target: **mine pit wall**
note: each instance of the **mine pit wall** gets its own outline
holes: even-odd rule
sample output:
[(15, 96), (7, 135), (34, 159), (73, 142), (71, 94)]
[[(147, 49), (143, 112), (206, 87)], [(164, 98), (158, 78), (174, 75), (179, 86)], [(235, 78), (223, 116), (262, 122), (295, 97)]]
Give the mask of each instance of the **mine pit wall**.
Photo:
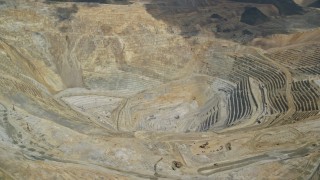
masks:
[(201, 123), (197, 130), (200, 131), (206, 131), (210, 129), (220, 118), (218, 117), (222, 116), (220, 114), (220, 107), (219, 107), (221, 99), (220, 98), (214, 99), (208, 102), (208, 105), (204, 106), (206, 107), (199, 110), (202, 113), (197, 117), (200, 119), (205, 119), (200, 121)]
[[(73, 51), (72, 40), (73, 42), (76, 39), (72, 39), (72, 36), (69, 37), (68, 35), (46, 33), (44, 36), (45, 38), (45, 45), (47, 46), (47, 50), (50, 58), (46, 59), (56, 68), (57, 73), (59, 74), (62, 79), (63, 82), (67, 88), (77, 87), (81, 87), (83, 86), (82, 77), (82, 72), (81, 67)], [(40, 46), (42, 45), (38, 43), (37, 43), (34, 44)]]
[[(28, 62), (34, 69), (33, 74), (31, 77), (36, 79), (47, 86), (48, 89), (56, 91), (65, 88), (76, 87), (80, 87), (83, 85), (82, 80), (82, 73), (81, 68), (75, 57), (68, 50), (68, 48), (64, 47), (65, 43), (63, 41), (65, 37), (62, 37), (58, 35), (48, 34), (43, 35), (37, 34), (33, 34), (29, 37), (28, 35), (24, 38), (32, 38), (33, 43), (25, 49), (21, 49), (26, 47), (23, 47), (17, 51), (24, 52), (29, 50), (28, 54), (30, 54), (26, 56), (32, 56), (27, 59), (22, 56), (20, 57), (16, 57), (18, 61), (24, 60)], [(13, 45), (19, 42), (11, 42)], [(22, 68), (21, 67), (22, 71), (27, 68)], [(47, 71), (45, 72), (44, 68), (47, 68)], [(32, 50), (27, 49), (32, 47)], [(59, 82), (62, 81), (63, 85)], [(35, 59), (35, 57), (38, 58), (40, 59)], [(38, 61), (41, 59), (42, 61)]]
[(251, 92), (249, 79), (246, 79), (235, 86), (229, 85), (225, 85), (225, 87), (219, 87), (219, 95), (217, 95), (218, 98), (213, 99), (207, 102), (205, 106), (199, 109), (199, 115), (197, 115), (198, 120), (196, 124), (200, 124), (196, 131), (204, 131), (222, 129), (226, 127), (230, 126), (236, 123), (241, 120), (249, 119), (257, 113), (258, 105), (255, 98)]
[[(113, 90), (134, 89), (138, 92), (183, 77), (179, 73), (190, 70), (191, 74), (195, 72), (214, 77), (219, 76), (232, 84), (232, 88), (225, 89), (226, 95), (220, 94), (221, 98), (199, 107), (198, 112), (193, 112), (192, 116), (198, 115), (197, 119), (193, 117), (185, 121), (193, 121), (192, 128), (180, 127), (180, 130), (207, 131), (213, 128), (229, 127), (254, 117), (260, 122), (259, 118), (266, 117), (275, 118), (284, 115), (289, 109), (288, 101), (285, 92), (285, 87), (287, 80), (283, 72), (263, 58), (248, 55), (230, 60), (224, 57), (218, 57), (208, 49), (202, 49), (201, 38), (198, 43), (192, 44), (180, 34), (172, 33), (167, 29), (171, 26), (164, 23), (160, 23), (142, 6), (136, 7), (122, 6), (124, 10), (107, 18), (103, 12), (117, 9), (112, 5), (108, 8), (98, 6), (94, 7), (88, 7), (84, 4), (79, 4), (76, 8), (70, 4), (64, 9), (72, 12), (64, 17), (60, 17), (55, 14), (58, 9), (63, 7), (58, 3), (52, 5), (53, 18), (44, 21), (50, 30), (21, 37), (33, 44), (24, 50), (20, 44), (18, 51), (30, 51), (29, 56), (34, 56), (43, 61), (45, 65), (33, 61), (34, 69), (45, 67), (59, 78), (41, 80), (36, 81), (43, 84), (49, 89), (60, 90), (70, 87), (81, 87), (85, 86), (89, 88), (96, 84), (97, 88), (106, 89), (112, 86)], [(319, 110), (315, 102), (319, 102), (316, 95), (308, 96), (299, 95), (301, 90), (311, 88), (300, 87), (299, 82), (293, 84), (295, 107), (299, 110), (293, 115), (296, 120), (314, 116)], [(129, 107), (124, 99), (123, 104), (113, 112), (117, 112), (112, 121), (115, 129), (119, 128), (119, 119), (131, 118)], [(173, 3), (175, 8), (186, 7), (187, 10), (208, 5), (212, 1), (185, 1), (186, 4), (179, 4), (180, 1), (156, 4), (155, 8)], [(193, 59), (192, 45), (198, 48), (200, 52), (204, 51), (204, 61), (200, 62)], [(302, 74), (317, 75), (319, 66), (296, 69)], [(220, 47), (213, 50), (230, 54), (236, 50)], [(200, 66), (192, 70), (184, 67), (184, 64), (194, 63)], [(126, 122), (122, 125), (124, 131), (133, 131), (136, 127), (125, 128), (125, 126), (131, 126), (130, 122)], [(143, 18), (147, 23), (143, 25), (133, 22), (134, 18)], [(85, 16), (91, 9), (95, 8), (95, 19)], [(112, 21), (116, 25), (108, 24), (116, 15), (121, 15), (117, 21)], [(28, 72), (29, 77), (39, 79), (41, 74), (32, 74)], [(58, 81), (59, 87), (50, 87), (53, 81)], [(105, 87), (97, 86), (103, 82), (107, 82)], [(10, 40), (12, 44), (18, 44), (18, 40)], [(314, 57), (317, 57), (318, 49), (315, 49)], [(143, 131), (144, 127), (140, 125), (138, 129)], [(316, 58), (313, 58), (313, 63), (317, 63)], [(40, 18), (36, 13), (32, 13), (36, 17)], [(301, 109), (305, 104), (307, 109)], [(129, 26), (126, 21), (132, 22)], [(144, 17), (139, 15), (144, 12)], [(19, 16), (19, 20), (25, 20)], [(35, 31), (40, 29), (31, 29)], [(38, 25), (34, 22), (34, 26)]]

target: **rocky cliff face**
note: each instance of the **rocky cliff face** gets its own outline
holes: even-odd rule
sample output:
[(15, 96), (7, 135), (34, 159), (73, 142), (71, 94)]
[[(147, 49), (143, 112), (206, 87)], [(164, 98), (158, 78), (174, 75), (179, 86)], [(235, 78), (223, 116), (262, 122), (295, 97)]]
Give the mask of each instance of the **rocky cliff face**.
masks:
[(7, 179), (98, 179), (155, 179), (159, 178), (176, 179), (229, 179), (247, 179), (267, 177), (273, 179), (317, 179), (319, 171), (320, 124), (319, 120), (320, 86), (320, 50), (319, 37), (320, 9), (307, 7), (314, 2), (272, 1), (254, 1), (187, 0), (155, 1), (151, 0), (123, 1), (0, 1), (0, 177)]

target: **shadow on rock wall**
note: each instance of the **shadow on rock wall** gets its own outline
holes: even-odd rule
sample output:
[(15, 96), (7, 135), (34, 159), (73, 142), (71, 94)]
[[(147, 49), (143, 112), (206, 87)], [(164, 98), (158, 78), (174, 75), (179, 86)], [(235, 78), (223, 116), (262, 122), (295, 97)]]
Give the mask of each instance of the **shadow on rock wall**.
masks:
[(248, 3), (265, 4), (271, 4), (275, 6), (276, 6), (279, 11), (281, 15), (288, 15), (303, 14), (303, 8), (299, 6), (292, 0), (233, 0), (231, 1), (240, 2)]
[[(314, 25), (310, 24), (304, 25), (302, 20), (300, 20), (305, 13), (304, 9), (296, 4), (291, 0), (257, 0), (234, 0), (230, 1), (214, 0), (164, 0), (160, 1), (156, 0), (151, 0), (150, 3), (145, 4), (147, 11), (155, 18), (163, 21), (167, 23), (169, 27), (178, 27), (182, 36), (189, 37), (199, 35), (202, 31), (214, 33), (216, 37), (244, 43), (251, 41), (254, 37), (269, 36), (267, 35), (287, 33), (291, 31), (289, 28), (297, 28), (301, 27), (305, 28)], [(297, 23), (293, 23), (297, 18)], [(295, 27), (293, 27), (290, 23), (294, 24)], [(301, 17), (300, 19), (296, 17)]]

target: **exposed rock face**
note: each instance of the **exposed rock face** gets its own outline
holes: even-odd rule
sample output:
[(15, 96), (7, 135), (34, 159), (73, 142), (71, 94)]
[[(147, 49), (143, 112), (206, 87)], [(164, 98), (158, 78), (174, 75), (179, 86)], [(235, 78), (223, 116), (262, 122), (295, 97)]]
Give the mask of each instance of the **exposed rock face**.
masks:
[[(221, 0), (107, 1), (58, 1), (10, 1), (0, 1), (0, 179), (132, 179), (255, 179), (300, 179), (316, 178), (319, 172), (320, 126), (320, 71), (319, 10), (306, 7), (304, 11), (295, 5), (290, 13), (280, 8), (276, 1), (264, 1), (241, 3)], [(291, 16), (272, 16), (279, 9), (281, 15), (296, 14)], [(292, 0), (280, 2), (290, 4)]]

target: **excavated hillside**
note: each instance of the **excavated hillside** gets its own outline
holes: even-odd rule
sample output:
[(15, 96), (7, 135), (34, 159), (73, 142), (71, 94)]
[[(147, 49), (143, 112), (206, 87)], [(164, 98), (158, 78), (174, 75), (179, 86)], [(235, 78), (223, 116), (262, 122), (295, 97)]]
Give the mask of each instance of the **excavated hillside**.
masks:
[(317, 180), (320, 176), (320, 11), (315, 0), (161, 0), (0, 0), (0, 179), (244, 179), (308, 179)]

